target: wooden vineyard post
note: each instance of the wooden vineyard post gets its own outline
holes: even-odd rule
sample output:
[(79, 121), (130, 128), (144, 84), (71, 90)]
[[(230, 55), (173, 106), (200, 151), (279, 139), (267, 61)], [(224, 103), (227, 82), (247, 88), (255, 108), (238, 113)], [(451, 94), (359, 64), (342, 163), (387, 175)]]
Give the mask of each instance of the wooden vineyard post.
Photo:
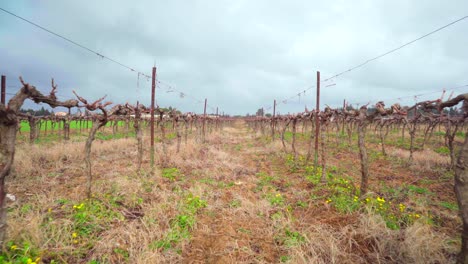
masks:
[(137, 101), (137, 104), (135, 110), (134, 109), (135, 113), (134, 125), (136, 136), (138, 149), (137, 162), (137, 173), (140, 174), (142, 161), (143, 151), (143, 146), (142, 139), (143, 137), (141, 129), (141, 113), (139, 107), (139, 101)]
[(274, 141), (275, 137), (275, 118), (276, 104), (276, 100), (274, 100), (273, 109), (273, 113), (271, 121), (271, 126), (272, 130), (271, 135), (272, 133), (272, 141)]
[(154, 119), (155, 99), (155, 87), (156, 71), (156, 67), (153, 67), (152, 72), (152, 80), (151, 101), (151, 106), (150, 113), (151, 117), (150, 122), (151, 129), (150, 131), (151, 137), (150, 152), (150, 156), (151, 174), (154, 174), (154, 154), (155, 156), (154, 149)]
[[(341, 131), (341, 135), (344, 135), (345, 123), (345, 119), (343, 118), (342, 126)], [(346, 107), (346, 99), (344, 99), (343, 102), (343, 111), (347, 110), (345, 109)]]
[(207, 100), (205, 97), (204, 108), (203, 120), (202, 127), (202, 143), (205, 143), (205, 130), (206, 116), (206, 112)]
[(317, 168), (318, 158), (319, 137), (320, 127), (319, 117), (320, 105), (320, 73), (321, 72), (317, 71), (317, 83), (316, 90), (317, 88), (316, 103), (316, 110), (315, 129), (315, 150), (314, 167)]
[(6, 97), (6, 76), (2, 75), (1, 78), (1, 104), (5, 105)]
[(215, 122), (215, 130), (221, 129), (220, 128), (219, 123), (218, 108), (217, 106), (216, 109), (216, 115), (215, 119), (216, 117)]

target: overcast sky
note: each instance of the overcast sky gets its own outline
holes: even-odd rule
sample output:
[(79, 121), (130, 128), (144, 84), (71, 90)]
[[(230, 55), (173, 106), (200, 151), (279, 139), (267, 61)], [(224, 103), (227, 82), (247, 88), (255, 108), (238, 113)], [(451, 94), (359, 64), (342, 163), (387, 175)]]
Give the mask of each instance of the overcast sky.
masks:
[[(221, 112), (232, 114), (254, 113), (258, 108), (272, 106), (274, 98), (280, 102), (316, 84), (316, 71), (320, 71), (324, 79), (401, 45), (468, 14), (468, 1), (427, 0), (411, 1), (404, 0), (384, 1), (367, 0), (361, 1), (282, 1), (260, 0), (230, 1), (226, 0), (192, 1), (13, 1), (1, 0), (0, 6), (14, 13), (146, 74), (150, 75), (153, 64), (157, 66), (157, 79), (184, 93), (172, 92), (166, 85), (158, 84), (156, 95), (159, 106), (173, 106), (185, 112), (203, 112), (202, 100), (207, 97), (210, 113), (217, 105)], [(151, 82), (141, 77), (137, 88), (137, 74), (99, 57), (5, 13), (0, 11), (0, 73), (7, 76), (7, 93), (17, 92), (19, 86), (18, 75), (47, 94), (50, 89), (50, 78), (55, 78), (60, 99), (72, 98), (72, 88), (84, 97), (93, 100), (107, 94), (109, 100), (115, 103), (134, 103), (138, 100), (146, 105), (150, 104)], [(354, 103), (374, 103), (378, 100), (385, 100), (387, 104), (398, 102), (405, 104), (415, 103), (412, 95), (436, 91), (468, 84), (468, 18), (385, 57), (322, 84), (321, 105), (340, 106), (344, 99)], [(315, 87), (276, 107), (282, 113), (303, 111), (306, 105), (310, 110), (315, 107)], [(440, 92), (416, 99), (419, 100), (437, 98)], [(455, 94), (468, 91), (468, 87), (455, 90)]]

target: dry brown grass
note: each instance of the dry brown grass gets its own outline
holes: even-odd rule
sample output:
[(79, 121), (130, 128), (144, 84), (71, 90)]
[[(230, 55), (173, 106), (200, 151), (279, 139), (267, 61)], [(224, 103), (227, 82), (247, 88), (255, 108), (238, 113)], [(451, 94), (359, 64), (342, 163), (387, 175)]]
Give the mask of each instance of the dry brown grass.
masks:
[[(424, 150), (413, 152), (413, 161), (412, 165), (415, 166), (415, 169), (431, 170), (435, 167), (447, 166), (450, 162), (450, 157), (446, 156), (447, 155), (442, 155), (430, 149), (424, 149)], [(388, 148), (389, 155), (397, 157), (402, 159), (409, 160), (410, 152), (406, 150), (398, 148)]]
[[(176, 154), (176, 141), (168, 143), (167, 159), (164, 164), (158, 164), (155, 175), (149, 175), (149, 158), (145, 155), (142, 175), (136, 175), (136, 142), (133, 138), (108, 141), (96, 141), (92, 147), (94, 183), (93, 190), (96, 197), (108, 203), (113, 199), (118, 199), (117, 210), (125, 216), (134, 211), (140, 216), (113, 220), (110, 225), (91, 241), (83, 240), (76, 244), (71, 237), (74, 221), (56, 201), (60, 199), (70, 201), (67, 207), (84, 201), (85, 182), (83, 156), (84, 142), (69, 142), (51, 145), (46, 147), (24, 144), (18, 146), (15, 161), (15, 177), (8, 178), (9, 193), (15, 194), (19, 200), (9, 204), (9, 239), (16, 241), (28, 241), (36, 248), (43, 250), (45, 255), (67, 263), (86, 263), (93, 259), (114, 263), (278, 263), (283, 256), (288, 258), (290, 263), (452, 263), (455, 249), (449, 244), (449, 237), (433, 226), (418, 222), (400, 231), (394, 231), (387, 228), (382, 218), (369, 212), (344, 215), (310, 201), (310, 191), (302, 176), (287, 174), (287, 170), (274, 171), (272, 158), (279, 158), (282, 145), (280, 139), (262, 146), (257, 137), (253, 137), (239, 124), (209, 135), (205, 145), (190, 137), (187, 144), (182, 141), (180, 152)], [(176, 246), (182, 253), (172, 250), (165, 251), (150, 245), (166, 236), (188, 193), (201, 197), (209, 203), (196, 217), (196, 222), (189, 240), (181, 240)], [(428, 168), (446, 164), (447, 158), (431, 151), (415, 152), (415, 163)], [(286, 229), (296, 230), (306, 239), (302, 244), (289, 247), (279, 242)], [(181, 170), (181, 175), (174, 181), (160, 177), (162, 166)], [(260, 179), (256, 173), (265, 171), (275, 178), (275, 184), (257, 189)], [(273, 192), (281, 192), (286, 198), (286, 204), (282, 206), (272, 205), (265, 196)], [(286, 209), (289, 201), (293, 206), (296, 201), (306, 201), (309, 207), (305, 209)], [(163, 161), (162, 143), (156, 143), (156, 161)], [(404, 159), (407, 152), (391, 148), (388, 153)], [(305, 153), (306, 145), (300, 143), (298, 148)], [(124, 257), (119, 251), (128, 252), (128, 258)], [(145, 153), (149, 152), (149, 146), (145, 146)], [(91, 247), (84, 242), (92, 243)]]
[(435, 232), (429, 225), (419, 222), (406, 229), (401, 231), (397, 231), (388, 229), (381, 217), (368, 213), (370, 214), (360, 214), (358, 223), (350, 224), (338, 229), (326, 224), (316, 223), (312, 224), (304, 233), (307, 241), (302, 246), (291, 248), (292, 263), (422, 263), (451, 263), (456, 260), (447, 258), (448, 252), (453, 253), (457, 249), (448, 246), (448, 238), (443, 234)]

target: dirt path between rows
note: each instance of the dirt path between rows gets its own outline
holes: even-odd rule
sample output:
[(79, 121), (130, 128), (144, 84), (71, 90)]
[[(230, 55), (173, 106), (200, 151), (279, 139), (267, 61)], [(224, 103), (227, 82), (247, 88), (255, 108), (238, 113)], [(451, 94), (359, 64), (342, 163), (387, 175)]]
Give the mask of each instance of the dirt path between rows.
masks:
[[(248, 130), (243, 122), (236, 122), (233, 128), (225, 129), (223, 139), (224, 148), (231, 157), (238, 159), (239, 163), (234, 171), (224, 181), (233, 186), (226, 188), (213, 187), (213, 199), (207, 201), (213, 206), (208, 207), (206, 212), (198, 217), (197, 226), (193, 233), (190, 243), (183, 253), (184, 263), (276, 263), (287, 260), (291, 247), (284, 246), (285, 232), (299, 228), (307, 228), (308, 224), (319, 222), (333, 225), (339, 228), (345, 223), (349, 223), (355, 221), (355, 215), (340, 215), (324, 206), (317, 206), (309, 202), (311, 186), (300, 173), (292, 173), (284, 166), (283, 157), (277, 151), (281, 143), (277, 142), (278, 146), (258, 141), (252, 132)], [(284, 200), (279, 205), (271, 202), (276, 196)]]
[(229, 188), (214, 188), (215, 195), (213, 201), (208, 201), (209, 204), (217, 204), (199, 218), (188, 249), (184, 256), (184, 263), (212, 263), (267, 262), (277, 262), (283, 251), (275, 241), (274, 224), (268, 216), (273, 209), (262, 196), (261, 192), (254, 192), (259, 181), (257, 174), (261, 171), (259, 167), (266, 167), (266, 161), (260, 161), (262, 154), (257, 152), (250, 152), (245, 151), (248, 146), (252, 146), (254, 142), (251, 136), (242, 123), (236, 123), (233, 129), (227, 129), (225, 137), (230, 139), (224, 147), (230, 155), (238, 157), (241, 162), (240, 169), (234, 171), (231, 179), (226, 179), (227, 183), (234, 181), (234, 185)]

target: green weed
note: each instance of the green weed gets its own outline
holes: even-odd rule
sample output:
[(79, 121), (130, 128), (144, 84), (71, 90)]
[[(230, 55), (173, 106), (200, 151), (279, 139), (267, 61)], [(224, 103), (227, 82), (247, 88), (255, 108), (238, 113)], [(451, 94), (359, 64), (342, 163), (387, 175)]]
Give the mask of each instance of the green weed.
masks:
[(129, 257), (130, 256), (128, 251), (120, 248), (116, 248), (112, 251), (118, 255), (119, 255), (125, 259), (126, 261)]
[(162, 169), (162, 177), (174, 181), (180, 176), (181, 176), (180, 170), (176, 168), (166, 168)]
[(175, 245), (181, 242), (182, 240), (190, 238), (190, 231), (196, 223), (196, 219), (195, 216), (199, 209), (203, 208), (207, 206), (207, 202), (203, 200), (198, 196), (193, 196), (193, 194), (189, 193), (184, 200), (181, 206), (180, 212), (171, 222), (171, 227), (169, 231), (163, 239), (152, 242), (149, 247), (152, 248), (158, 248), (166, 250), (175, 247)]
[(290, 172), (296, 172), (302, 168), (305, 164), (306, 162), (306, 158), (302, 155), (297, 155), (296, 159), (295, 156), (292, 154), (287, 154), (285, 158), (285, 163), (288, 168)]
[(115, 220), (120, 221), (124, 220), (124, 216), (117, 210), (119, 206), (116, 202), (121, 198), (112, 197), (108, 194), (106, 198), (110, 198), (109, 201), (105, 202), (99, 199), (86, 200), (81, 203), (73, 205), (72, 215), (74, 232), (72, 235), (73, 243), (78, 243), (80, 238), (92, 237), (97, 236), (100, 232), (106, 230)]
[(304, 208), (305, 208), (309, 205), (305, 202), (301, 201), (297, 201), (296, 205), (299, 207)]
[(277, 194), (268, 193), (266, 197), (268, 201), (269, 201), (272, 206), (279, 206), (283, 205), (285, 200), (284, 196), (280, 193), (275, 193)]
[(434, 152), (445, 155), (449, 155), (450, 153), (450, 152), (449, 148), (445, 146), (442, 146), (433, 150), (436, 151)]
[(288, 247), (292, 247), (297, 246), (305, 242), (305, 237), (298, 232), (296, 231), (291, 231), (290, 229), (286, 228), (283, 235), (278, 238), (279, 242), (283, 244)]
[(20, 210), (21, 214), (24, 214), (22, 215), (26, 214), (32, 210), (33, 208), (31, 204), (25, 204), (21, 206)]
[(177, 136), (178, 135), (174, 132), (172, 133), (170, 133), (166, 134), (166, 139), (169, 140), (175, 139)]
[(6, 243), (6, 250), (0, 252), (0, 263), (23, 264), (36, 264), (40, 263), (41, 257), (39, 249), (34, 248), (27, 242), (19, 243), (15, 243), (14, 241), (10, 241)]
[(229, 203), (229, 207), (233, 208), (237, 208), (241, 206), (241, 201), (240, 201), (236, 199), (233, 200)]
[(457, 211), (459, 209), (457, 204), (449, 202), (443, 201), (439, 203), (441, 206), (451, 210)]
[(271, 176), (264, 172), (260, 172), (255, 175), (260, 178), (255, 189), (255, 191), (259, 191), (263, 189), (263, 187), (268, 186), (269, 186), (272, 188), (273, 188), (272, 184), (271, 184), (274, 179), (275, 181), (275, 177)]
[(357, 196), (350, 196), (346, 194), (340, 193), (336, 193), (326, 200), (326, 203), (331, 204), (340, 212), (344, 213), (348, 213), (353, 212), (359, 209), (360, 208), (360, 204), (359, 200)]
[(211, 185), (215, 185), (216, 183), (217, 182), (213, 179), (209, 178), (202, 178), (204, 179), (200, 179), (199, 182)]
[(409, 191), (420, 194), (428, 194), (430, 193), (427, 188), (419, 187), (414, 185), (410, 185), (407, 187)]
[(238, 231), (242, 233), (251, 234), (251, 231), (247, 229), (243, 228), (238, 228), (237, 232)]

